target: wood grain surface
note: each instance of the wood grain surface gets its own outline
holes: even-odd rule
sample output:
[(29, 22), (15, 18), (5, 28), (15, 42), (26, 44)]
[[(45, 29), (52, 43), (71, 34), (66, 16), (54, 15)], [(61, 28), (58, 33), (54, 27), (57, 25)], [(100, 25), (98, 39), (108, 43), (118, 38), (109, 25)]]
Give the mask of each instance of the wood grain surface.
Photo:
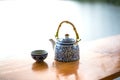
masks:
[(80, 48), (80, 60), (78, 61), (65, 63), (61, 62), (58, 62), (54, 60), (54, 54), (52, 51), (47, 53), (53, 53), (53, 55), (48, 55), (47, 59), (44, 60), (46, 61), (39, 63), (34, 61), (31, 57), (30, 53), (15, 55), (10, 57), (2, 58), (0, 60), (0, 80), (101, 80), (112, 80), (115, 78), (120, 77), (120, 35), (115, 35), (117, 36), (113, 36), (106, 38), (100, 39), (95, 41), (87, 42), (82, 42), (79, 44)]

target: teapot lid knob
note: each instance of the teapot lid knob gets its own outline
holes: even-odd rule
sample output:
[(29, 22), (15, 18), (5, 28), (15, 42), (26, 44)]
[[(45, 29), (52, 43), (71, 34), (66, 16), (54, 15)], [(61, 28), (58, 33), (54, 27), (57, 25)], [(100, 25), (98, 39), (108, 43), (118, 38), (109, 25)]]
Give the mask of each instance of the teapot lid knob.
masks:
[(65, 34), (65, 38), (69, 38), (69, 34)]

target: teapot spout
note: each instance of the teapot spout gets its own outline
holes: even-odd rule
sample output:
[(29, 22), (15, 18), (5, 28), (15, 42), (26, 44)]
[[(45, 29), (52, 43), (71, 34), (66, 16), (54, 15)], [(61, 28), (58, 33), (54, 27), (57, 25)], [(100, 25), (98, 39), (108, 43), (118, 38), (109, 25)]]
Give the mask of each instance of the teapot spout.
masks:
[(51, 43), (54, 50), (55, 45), (55, 41), (53, 39), (49, 39), (49, 40)]

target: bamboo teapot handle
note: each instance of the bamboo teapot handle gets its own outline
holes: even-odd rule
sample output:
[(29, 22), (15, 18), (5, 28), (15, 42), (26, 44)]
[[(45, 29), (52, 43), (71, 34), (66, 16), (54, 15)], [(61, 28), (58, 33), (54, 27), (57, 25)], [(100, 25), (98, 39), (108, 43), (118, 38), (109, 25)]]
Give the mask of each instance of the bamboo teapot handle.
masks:
[(57, 39), (59, 39), (59, 30), (62, 24), (65, 23), (70, 24), (72, 26), (76, 36), (76, 42), (78, 42), (82, 39), (80, 39), (76, 29), (74, 25), (72, 25), (74, 24), (69, 21), (63, 21), (59, 24), (55, 37)]

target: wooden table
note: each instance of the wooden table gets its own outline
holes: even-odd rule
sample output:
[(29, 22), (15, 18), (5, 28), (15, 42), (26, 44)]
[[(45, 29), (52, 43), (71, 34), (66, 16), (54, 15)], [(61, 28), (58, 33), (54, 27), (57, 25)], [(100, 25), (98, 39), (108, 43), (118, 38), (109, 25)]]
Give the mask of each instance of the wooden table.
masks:
[(120, 77), (120, 35), (115, 35), (117, 36), (113, 36), (106, 38), (94, 41), (88, 42), (82, 42), (78, 45), (80, 45), (80, 60), (78, 61), (66, 63), (54, 61), (54, 58), (53, 51), (49, 52), (50, 53), (47, 58), (44, 62), (40, 63), (35, 62), (31, 57), (30, 53), (24, 54), (20, 53), (22, 54), (15, 55), (11, 57), (5, 58), (0, 59), (0, 80), (101, 80), (111, 80), (115, 78)]

